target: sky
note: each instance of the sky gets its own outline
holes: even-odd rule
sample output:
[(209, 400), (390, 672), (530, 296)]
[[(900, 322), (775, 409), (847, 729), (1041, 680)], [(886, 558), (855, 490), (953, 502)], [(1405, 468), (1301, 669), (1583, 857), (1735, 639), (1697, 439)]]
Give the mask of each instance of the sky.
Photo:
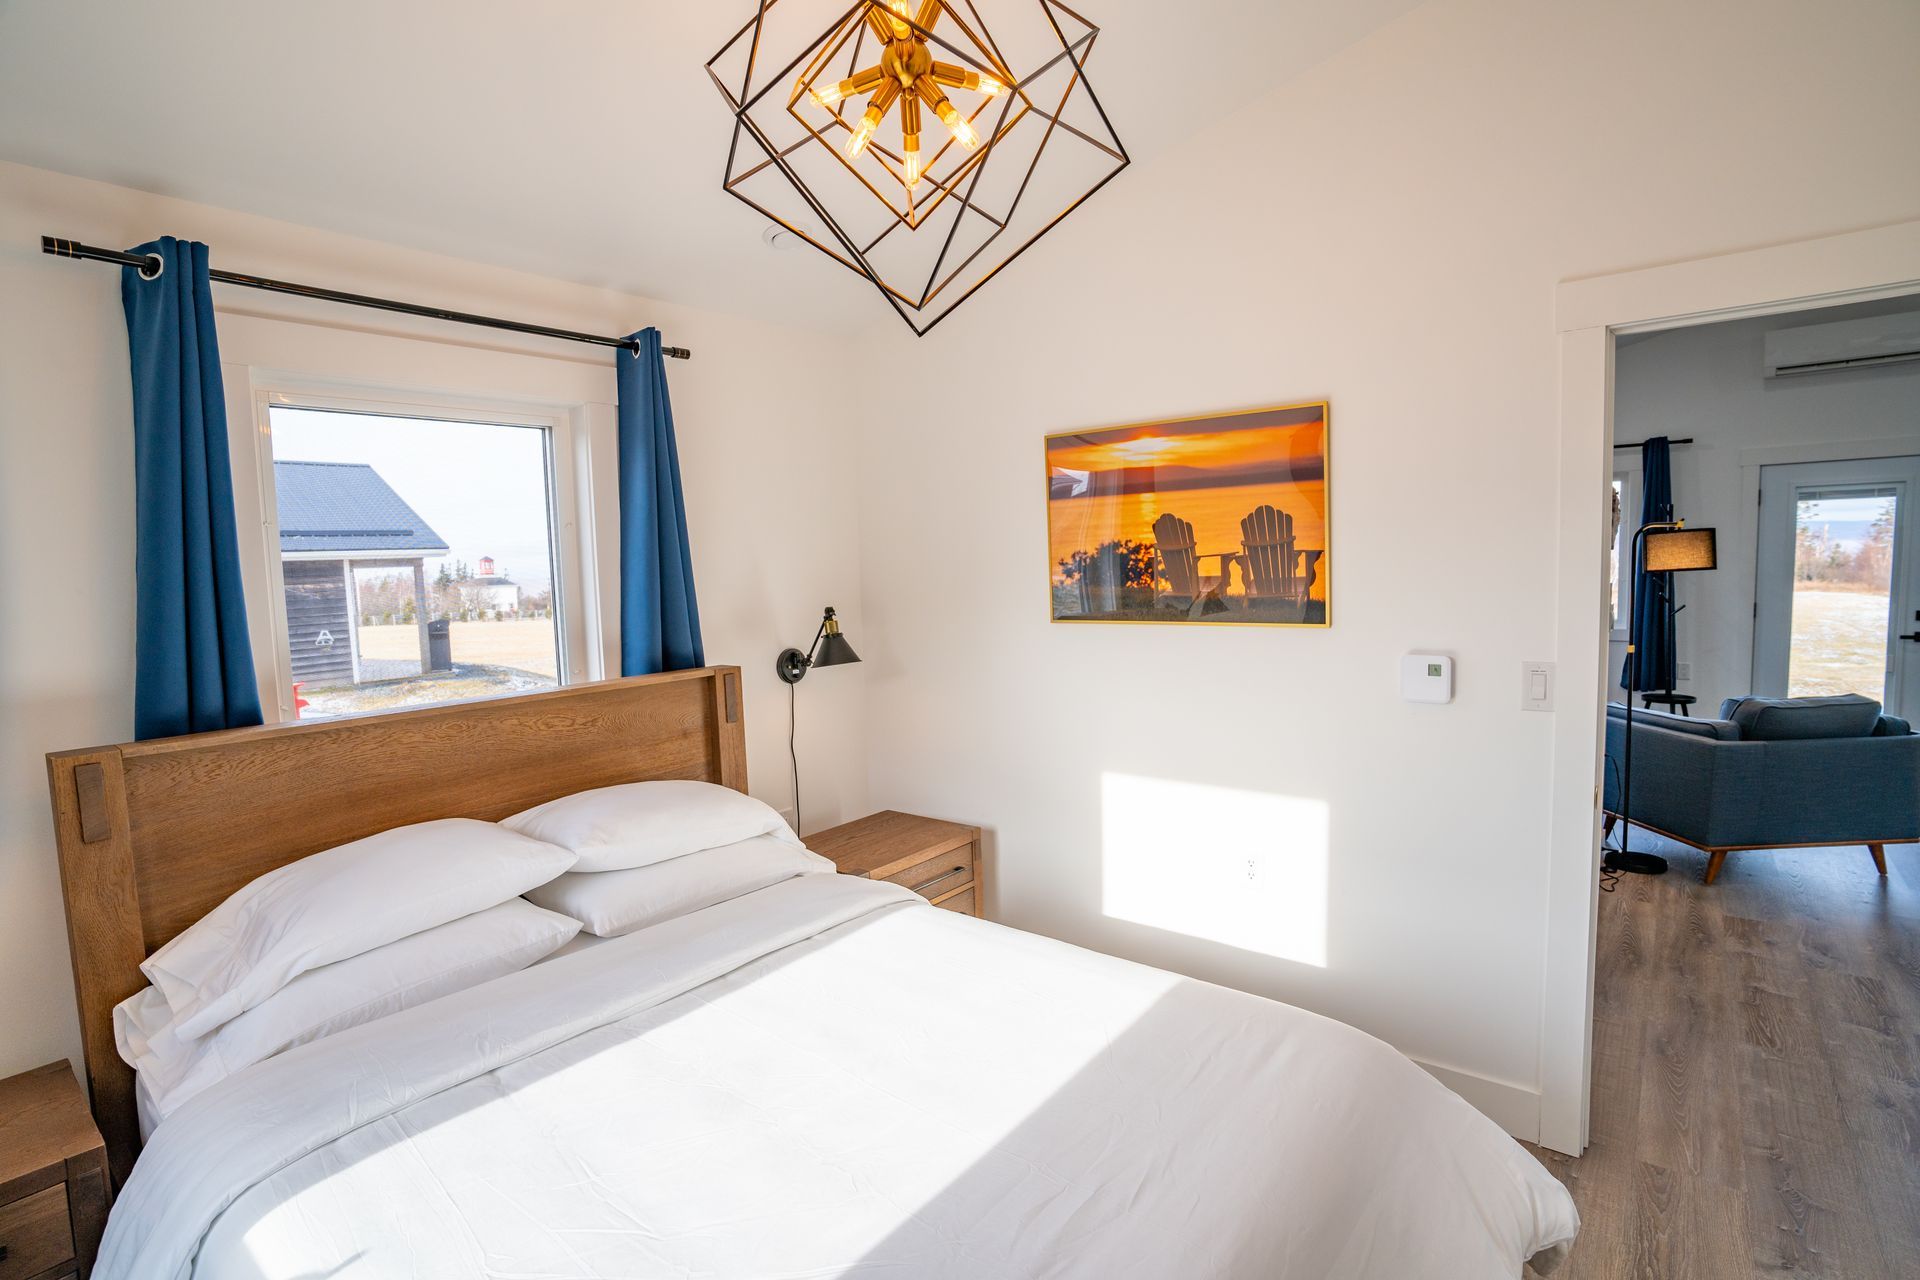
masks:
[(1250, 426), (1237, 429), (1209, 430), (1202, 424), (1178, 424), (1166, 427), (1126, 428), (1053, 437), (1048, 442), (1048, 464), (1054, 475), (1138, 470), (1137, 485), (1161, 491), (1226, 484), (1317, 481), (1324, 477), (1323, 425), (1317, 420), (1303, 424)]
[(1857, 551), (1869, 535), (1874, 520), (1887, 511), (1894, 501), (1891, 497), (1871, 496), (1864, 497), (1803, 500), (1799, 503), (1798, 522), (1803, 526), (1825, 529), (1828, 537), (1848, 551)]
[(270, 412), (275, 460), (367, 463), (448, 543), (449, 556), (425, 561), (430, 580), (444, 563), (464, 559), (477, 574), (480, 557), (493, 556), (497, 573), (511, 578), (526, 591), (546, 591), (551, 581), (545, 432), (538, 428), (366, 415), (276, 406)]

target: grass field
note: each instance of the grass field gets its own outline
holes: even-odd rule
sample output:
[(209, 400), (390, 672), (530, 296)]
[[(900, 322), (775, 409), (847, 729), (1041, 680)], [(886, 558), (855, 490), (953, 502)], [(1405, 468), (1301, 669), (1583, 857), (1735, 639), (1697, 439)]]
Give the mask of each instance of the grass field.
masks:
[(1885, 594), (1854, 591), (1801, 590), (1794, 592), (1789, 689), (1790, 696), (1818, 696), (1853, 692), (1882, 700), (1884, 691), (1889, 597)]
[[(555, 625), (548, 619), (495, 622), (452, 622), (450, 632), (452, 657), (455, 663), (507, 667), (550, 678), (557, 678)], [(361, 656), (376, 659), (417, 659), (419, 652), (418, 628), (408, 625), (362, 627), (359, 632)]]
[(420, 655), (418, 628), (408, 625), (362, 627), (358, 633), (363, 663), (408, 663), (403, 678), (373, 679), (360, 685), (302, 690), (309, 704), (301, 714), (306, 718), (357, 715), (451, 701), (551, 688), (558, 684), (554, 625), (549, 619), (503, 622), (452, 622), (450, 634), (453, 671), (417, 675)]

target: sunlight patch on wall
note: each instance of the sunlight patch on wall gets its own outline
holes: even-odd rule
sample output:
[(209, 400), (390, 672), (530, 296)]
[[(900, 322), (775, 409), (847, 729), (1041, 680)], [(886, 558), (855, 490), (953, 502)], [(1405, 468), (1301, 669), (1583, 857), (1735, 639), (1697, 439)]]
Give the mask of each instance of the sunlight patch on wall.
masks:
[(1107, 916), (1322, 968), (1327, 965), (1329, 807), (1324, 800), (1109, 772), (1102, 775), (1103, 911)]

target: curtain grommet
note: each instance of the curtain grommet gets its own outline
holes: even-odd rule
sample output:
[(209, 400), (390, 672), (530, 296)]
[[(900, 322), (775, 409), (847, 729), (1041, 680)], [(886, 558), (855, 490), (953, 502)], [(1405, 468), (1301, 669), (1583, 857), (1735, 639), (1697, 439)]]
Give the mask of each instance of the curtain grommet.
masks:
[[(147, 262), (142, 264), (137, 270), (142, 280), (150, 281), (160, 278), (164, 273), (166, 263), (164, 256), (158, 253), (149, 253), (147, 257)], [(147, 270), (150, 264), (153, 270)]]

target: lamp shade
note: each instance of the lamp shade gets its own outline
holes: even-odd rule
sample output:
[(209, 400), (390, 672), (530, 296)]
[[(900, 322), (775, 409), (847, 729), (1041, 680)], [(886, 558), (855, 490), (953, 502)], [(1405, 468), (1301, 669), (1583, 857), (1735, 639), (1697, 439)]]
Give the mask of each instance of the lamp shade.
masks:
[(849, 663), (857, 663), (861, 660), (848, 641), (838, 630), (834, 628), (821, 636), (817, 654), (812, 661), (812, 666), (839, 665)]
[(1717, 568), (1715, 528), (1688, 528), (1646, 533), (1644, 540), (1644, 571), (1651, 573), (1703, 570), (1711, 570)]

